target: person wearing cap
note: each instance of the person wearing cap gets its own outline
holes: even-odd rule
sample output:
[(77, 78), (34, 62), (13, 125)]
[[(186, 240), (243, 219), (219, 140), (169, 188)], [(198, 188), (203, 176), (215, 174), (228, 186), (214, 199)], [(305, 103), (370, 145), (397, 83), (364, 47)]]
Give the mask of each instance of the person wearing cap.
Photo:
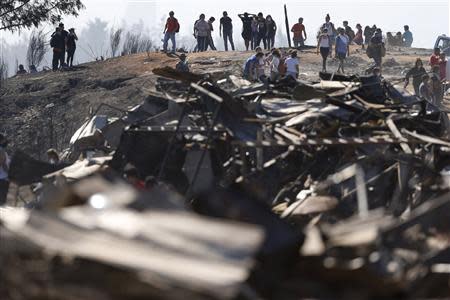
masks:
[(249, 51), (251, 40), (252, 42), (252, 26), (253, 18), (257, 16), (256, 15), (245, 12), (244, 14), (239, 14), (238, 16), (241, 20), (243, 24), (242, 31), (242, 37), (244, 40), (246, 51)]
[(9, 185), (9, 175), (10, 159), (6, 151), (7, 145), (8, 144), (7, 139), (5, 135), (0, 133), (0, 205), (2, 205), (6, 203)]
[(172, 45), (172, 53), (176, 53), (176, 33), (178, 33), (180, 29), (180, 26), (178, 20), (174, 17), (174, 13), (175, 12), (171, 11), (169, 13), (169, 17), (166, 22), (165, 28), (163, 32), (164, 34), (163, 47), (163, 51), (167, 53), (168, 44), (169, 40), (171, 41)]
[(224, 10), (223, 15), (223, 16), (220, 20), (220, 35), (223, 36), (224, 44), (225, 51), (228, 51), (228, 40), (230, 43), (231, 47), (234, 52), (235, 48), (233, 40), (233, 28), (232, 19), (227, 15), (229, 14), (225, 11)]
[(67, 39), (67, 65), (71, 67), (73, 66), (74, 55), (76, 50), (76, 42), (78, 39), (77, 34), (76, 36), (75, 30), (76, 29), (72, 28), (70, 30), (69, 28), (69, 33)]
[(177, 63), (176, 68), (177, 71), (185, 73), (186, 72), (190, 72), (189, 66), (187, 61), (187, 57), (183, 52), (179, 57), (180, 61)]

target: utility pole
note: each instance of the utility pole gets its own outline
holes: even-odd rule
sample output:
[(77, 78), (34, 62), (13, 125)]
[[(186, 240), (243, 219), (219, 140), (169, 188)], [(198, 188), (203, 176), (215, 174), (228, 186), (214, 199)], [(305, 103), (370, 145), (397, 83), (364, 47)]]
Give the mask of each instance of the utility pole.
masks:
[(287, 7), (285, 3), (284, 7), (285, 15), (286, 30), (288, 41), (289, 48), (293, 47), (292, 46), (291, 41), (290, 29), (288, 16), (287, 11)]

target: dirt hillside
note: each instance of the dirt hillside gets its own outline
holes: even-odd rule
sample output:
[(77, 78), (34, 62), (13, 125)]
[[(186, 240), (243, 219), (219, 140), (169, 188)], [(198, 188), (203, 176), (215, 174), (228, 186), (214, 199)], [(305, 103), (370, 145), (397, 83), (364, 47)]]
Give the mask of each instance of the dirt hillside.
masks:
[[(47, 149), (53, 147), (61, 150), (67, 147), (71, 136), (75, 131), (102, 102), (126, 110), (142, 102), (150, 91), (154, 90), (157, 77), (151, 72), (155, 68), (165, 66), (175, 66), (177, 59), (161, 53), (153, 53), (128, 56), (80, 65), (71, 71), (59, 72), (47, 72), (11, 78), (0, 92), (0, 132), (7, 132), (13, 149), (20, 149), (40, 159)], [(194, 73), (207, 73), (219, 76), (233, 74), (239, 75), (244, 61), (252, 54), (249, 52), (208, 52), (188, 55), (191, 69)], [(385, 59), (384, 74), (387, 78), (401, 78), (403, 72), (412, 65), (417, 57), (427, 60), (432, 50), (418, 49), (405, 50), (397, 49), (390, 49)], [(308, 50), (300, 53), (302, 79), (313, 81), (318, 79), (318, 72), (321, 68), (321, 60), (314, 50)], [(347, 73), (362, 73), (370, 66), (370, 61), (361, 49), (352, 48), (352, 54), (347, 63)], [(337, 68), (337, 61), (331, 60), (328, 70), (332, 71)]]

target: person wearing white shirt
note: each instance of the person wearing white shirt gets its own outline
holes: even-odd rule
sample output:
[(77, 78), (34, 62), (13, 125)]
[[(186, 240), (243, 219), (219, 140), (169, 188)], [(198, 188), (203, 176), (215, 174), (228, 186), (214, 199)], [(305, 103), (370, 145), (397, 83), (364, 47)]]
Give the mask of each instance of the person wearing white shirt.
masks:
[(275, 49), (272, 54), (272, 59), (270, 63), (270, 73), (271, 81), (274, 82), (280, 79), (281, 76), (280, 75), (279, 69), (280, 65), (281, 55), (280, 51), (277, 49)]
[(0, 134), (0, 205), (6, 204), (6, 200), (9, 186), (9, 175), (8, 175), (10, 163), (10, 159), (6, 151), (7, 143), (6, 137), (2, 134)]
[(293, 51), (292, 50), (291, 55), (288, 59), (286, 59), (285, 63), (287, 71), (286, 75), (291, 77), (295, 79), (297, 79), (299, 74), (299, 60), (297, 56), (297, 51)]

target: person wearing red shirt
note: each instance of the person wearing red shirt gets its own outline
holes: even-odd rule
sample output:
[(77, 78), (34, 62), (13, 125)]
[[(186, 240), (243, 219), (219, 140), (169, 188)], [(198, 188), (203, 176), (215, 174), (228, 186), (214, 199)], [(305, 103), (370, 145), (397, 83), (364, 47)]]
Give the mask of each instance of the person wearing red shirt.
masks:
[(295, 48), (302, 47), (304, 46), (304, 42), (306, 41), (307, 37), (305, 27), (303, 24), (303, 18), (299, 18), (299, 22), (292, 27), (291, 31), (292, 31), (294, 35), (293, 39)]
[(174, 17), (174, 13), (172, 10), (169, 14), (169, 19), (168, 17), (163, 34), (164, 32), (163, 52), (167, 52), (168, 45), (168, 41), (171, 40), (172, 46), (172, 53), (176, 53), (176, 41), (175, 34), (179, 32), (180, 26), (178, 20)]
[(434, 66), (439, 66), (440, 62), (440, 48), (436, 48), (434, 49), (434, 53), (430, 58), (430, 65), (433, 69)]

